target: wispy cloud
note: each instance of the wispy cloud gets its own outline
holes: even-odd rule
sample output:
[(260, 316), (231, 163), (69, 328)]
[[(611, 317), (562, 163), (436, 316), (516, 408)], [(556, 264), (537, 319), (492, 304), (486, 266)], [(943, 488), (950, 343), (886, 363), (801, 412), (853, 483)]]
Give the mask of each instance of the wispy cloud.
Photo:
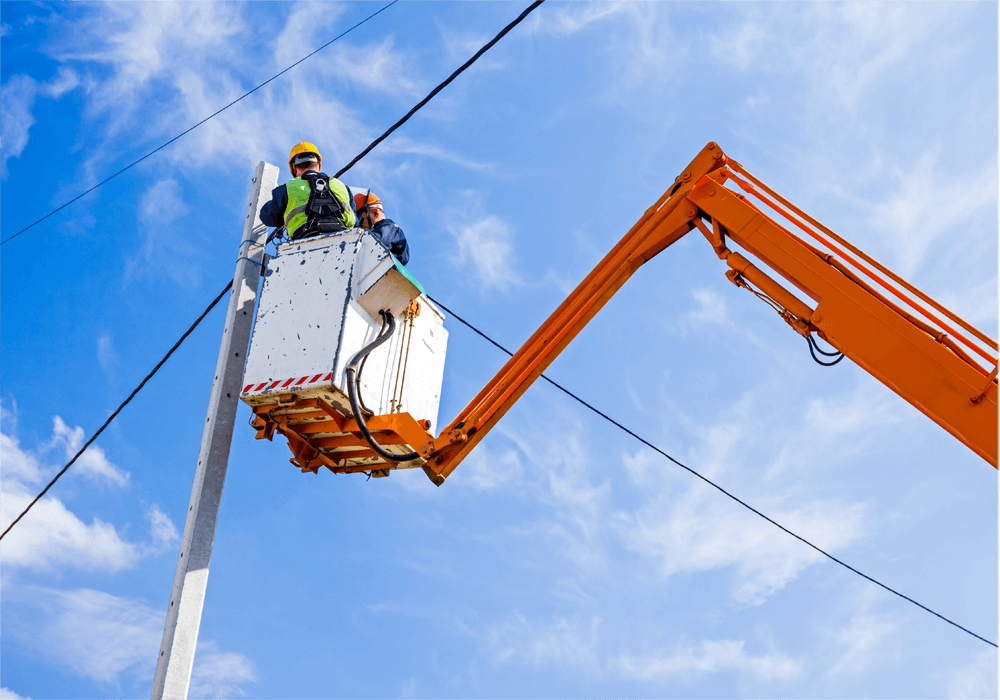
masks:
[(556, 6), (551, 12), (539, 16), (538, 30), (561, 34), (570, 34), (578, 32), (604, 20), (609, 19), (626, 9), (628, 3), (620, 2), (601, 2), (597, 3), (578, 3)]
[[(143, 682), (152, 677), (162, 632), (165, 612), (141, 600), (113, 595), (102, 591), (84, 588), (61, 590), (49, 587), (6, 585), (4, 589), (5, 605), (5, 635), (9, 635), (17, 645), (29, 648), (54, 665), (106, 687), (119, 687), (127, 679)], [(232, 697), (245, 695), (247, 685), (256, 678), (253, 662), (243, 654), (221, 650), (213, 640), (200, 640), (196, 651), (190, 692), (197, 697)]]
[(139, 203), (139, 232), (143, 242), (141, 248), (125, 263), (125, 283), (131, 279), (158, 275), (162, 275), (187, 288), (195, 288), (199, 282), (199, 269), (194, 259), (196, 249), (188, 235), (173, 223), (188, 210), (181, 186), (175, 179), (167, 178), (152, 184), (141, 197)]
[(163, 625), (164, 612), (155, 610), (145, 603), (90, 589), (61, 590), (36, 586), (6, 586), (4, 592), (6, 609), (18, 612), (6, 615), (5, 634), (11, 635), (19, 645), (27, 647), (57, 666), (107, 686), (117, 685), (122, 674), (128, 672), (151, 678)]
[(532, 665), (553, 664), (596, 669), (601, 664), (597, 654), (601, 619), (595, 616), (587, 618), (561, 618), (546, 624), (533, 623), (519, 613), (515, 613), (514, 619), (502, 622), (491, 629), (488, 635), (488, 644), (492, 650), (494, 663), (519, 663)]
[[(792, 581), (807, 567), (825, 560), (820, 554), (738, 505), (720, 497), (717, 492), (706, 487), (695, 487), (681, 494), (664, 494), (643, 505), (634, 515), (623, 515), (627, 545), (644, 558), (655, 562), (663, 577), (733, 567), (738, 577), (731, 593), (735, 601), (745, 605), (757, 605)], [(803, 508), (789, 509), (761, 499), (756, 502), (768, 515), (794, 532), (806, 533), (830, 551), (841, 548), (857, 540), (862, 532), (863, 506), (816, 501)]]
[(60, 67), (56, 75), (52, 80), (41, 83), (26, 75), (13, 75), (0, 90), (0, 125), (2, 132), (0, 151), (0, 179), (7, 179), (7, 159), (19, 157), (28, 143), (30, 129), (35, 122), (32, 109), (38, 95), (54, 99), (78, 86), (79, 80), (75, 72), (65, 67)]
[(518, 453), (513, 450), (502, 450), (497, 454), (493, 449), (486, 447), (479, 447), (463, 461), (461, 470), (451, 479), (458, 485), (466, 485), (478, 490), (491, 490), (502, 486), (507, 487), (521, 478), (522, 470)]
[(871, 223), (888, 241), (886, 248), (893, 251), (898, 260), (898, 270), (905, 278), (911, 278), (924, 262), (928, 253), (937, 241), (946, 235), (956, 240), (961, 241), (963, 227), (971, 217), (984, 208), (995, 210), (997, 199), (997, 175), (994, 163), (977, 173), (971, 181), (967, 178), (957, 181), (940, 172), (940, 148), (934, 147), (925, 152), (912, 168), (895, 172), (897, 184), (891, 197), (875, 204)]
[(179, 540), (179, 536), (177, 528), (168, 515), (164, 513), (154, 504), (148, 509), (147, 514), (151, 526), (152, 550), (157, 551), (163, 551), (170, 548)]
[(613, 665), (620, 674), (627, 677), (648, 681), (682, 677), (688, 677), (725, 672), (735, 672), (752, 676), (761, 680), (790, 680), (803, 674), (803, 663), (783, 653), (772, 651), (756, 656), (746, 653), (744, 640), (702, 640), (699, 644), (682, 646), (656, 654), (638, 656), (622, 655), (613, 661)]
[(0, 89), (0, 118), (2, 118), (2, 133), (0, 151), (0, 178), (7, 179), (7, 162), (10, 157), (18, 158), (28, 143), (30, 127), (36, 122), (31, 112), (38, 89), (38, 82), (26, 75), (14, 75)]
[(114, 350), (112, 336), (105, 334), (99, 337), (97, 341), (97, 355), (98, 361), (106, 375), (112, 377), (113, 373), (119, 362), (117, 355)]
[(886, 660), (886, 638), (897, 630), (896, 625), (879, 619), (877, 616), (865, 614), (854, 615), (847, 626), (835, 632), (835, 639), (845, 648), (827, 672), (830, 676), (846, 674), (862, 675), (881, 662)]
[(195, 697), (216, 697), (221, 698), (242, 697), (247, 694), (247, 687), (255, 681), (257, 677), (255, 666), (249, 658), (241, 653), (224, 651), (212, 640), (198, 640), (191, 680), (190, 694)]
[(521, 282), (516, 270), (511, 230), (505, 222), (495, 215), (488, 214), (478, 215), (474, 212), (480, 208), (477, 197), (471, 193), (465, 193), (464, 198), (466, 206), (460, 209), (456, 207), (444, 217), (446, 229), (454, 241), (454, 252), (449, 262), (462, 278), (466, 285), (476, 288), (482, 293), (493, 290), (502, 291)]
[(997, 696), (998, 680), (998, 663), (996, 651), (986, 649), (978, 653), (971, 662), (963, 666), (952, 669), (943, 675), (944, 687), (947, 698), (964, 699), (992, 698)]

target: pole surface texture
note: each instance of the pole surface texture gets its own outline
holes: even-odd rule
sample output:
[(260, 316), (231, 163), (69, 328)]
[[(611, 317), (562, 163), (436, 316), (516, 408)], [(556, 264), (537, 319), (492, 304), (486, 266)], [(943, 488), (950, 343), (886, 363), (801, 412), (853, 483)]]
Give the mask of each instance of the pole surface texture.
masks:
[(217, 365), (211, 393), (191, 498), (154, 678), (151, 700), (179, 700), (187, 697), (198, 636), (216, 527), (232, 438), (233, 430), (268, 229), (258, 219), (261, 193), (267, 198), (276, 185), (278, 168), (260, 161), (255, 171)]

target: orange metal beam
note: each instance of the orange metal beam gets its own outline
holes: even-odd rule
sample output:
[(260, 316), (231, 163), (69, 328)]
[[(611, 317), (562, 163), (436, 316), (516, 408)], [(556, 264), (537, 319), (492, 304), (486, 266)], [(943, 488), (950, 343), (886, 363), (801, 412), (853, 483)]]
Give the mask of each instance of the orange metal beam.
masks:
[[(817, 333), (997, 467), (997, 412), (996, 369), (984, 389), (984, 370), (948, 338), (888, 300), (837, 261), (773, 221), (739, 194), (725, 187), (728, 159), (717, 145), (711, 142), (701, 151), (668, 191), (657, 201), (443, 432), (418, 448), (428, 460), (425, 470), (436, 485), (442, 482), (639, 267), (697, 226), (732, 269), (733, 280), (743, 285), (742, 276), (759, 287), (785, 310), (781, 313), (799, 334)], [(775, 199), (903, 288), (886, 287), (896, 296), (915, 296), (995, 350), (996, 343), (786, 201), (733, 162), (733, 167)], [(814, 310), (743, 257), (725, 248), (726, 235), (816, 303)], [(997, 359), (975, 347), (970, 348), (995, 363)], [(790, 223), (814, 235), (791, 216)], [(698, 218), (711, 220), (711, 232)], [(908, 302), (918, 311), (926, 308), (914, 302)]]
[(701, 210), (724, 227), (735, 242), (818, 302), (808, 321), (836, 348), (948, 431), (995, 467), (998, 463), (996, 394), (992, 393), (976, 404), (971, 399), (981, 390), (985, 371), (957, 346), (950, 347), (910, 321), (903, 312), (866, 285), (859, 284), (734, 192), (717, 184), (697, 188), (690, 198)]

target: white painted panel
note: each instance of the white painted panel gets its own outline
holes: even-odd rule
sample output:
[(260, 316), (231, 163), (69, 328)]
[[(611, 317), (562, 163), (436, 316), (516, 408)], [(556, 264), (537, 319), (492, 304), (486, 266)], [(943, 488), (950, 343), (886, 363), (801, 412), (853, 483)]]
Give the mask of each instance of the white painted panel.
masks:
[[(253, 406), (274, 401), (274, 394), (294, 394), (300, 398), (323, 397), (342, 413), (349, 414), (345, 369), (355, 354), (376, 337), (381, 327), (380, 309), (390, 309), (398, 321), (394, 335), (369, 356), (358, 386), (365, 403), (377, 416), (405, 410), (417, 419), (429, 419), (436, 427), (447, 341), (443, 316), (397, 266), (384, 246), (366, 231), (357, 229), (282, 245), (267, 267), (247, 362), (242, 399)], [(403, 312), (418, 295), (421, 311), (410, 329)]]

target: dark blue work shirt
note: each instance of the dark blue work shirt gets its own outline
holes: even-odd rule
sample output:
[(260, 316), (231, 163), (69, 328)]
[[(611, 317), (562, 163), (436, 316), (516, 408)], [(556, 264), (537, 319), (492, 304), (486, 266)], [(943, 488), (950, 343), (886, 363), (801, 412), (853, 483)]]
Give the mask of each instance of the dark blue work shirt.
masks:
[(387, 219), (383, 219), (374, 224), (371, 230), (389, 249), (392, 254), (404, 265), (408, 264), (409, 256), (409, 249), (404, 232), (391, 220)]

